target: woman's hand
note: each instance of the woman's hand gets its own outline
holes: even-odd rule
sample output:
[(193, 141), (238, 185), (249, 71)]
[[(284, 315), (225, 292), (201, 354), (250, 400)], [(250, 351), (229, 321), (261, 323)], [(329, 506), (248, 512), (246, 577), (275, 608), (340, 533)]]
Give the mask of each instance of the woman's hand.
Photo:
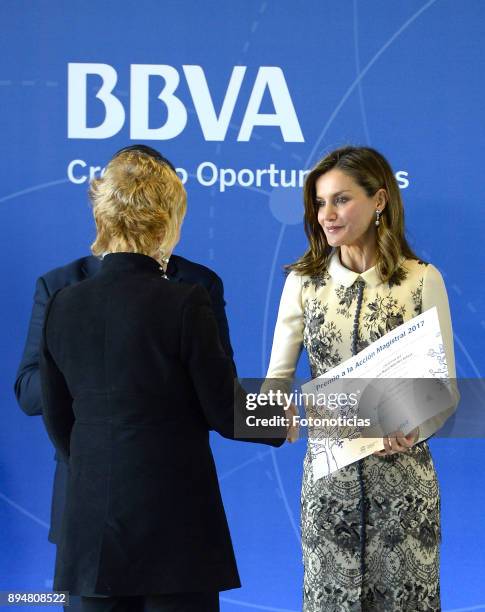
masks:
[(296, 442), (299, 437), (299, 425), (298, 421), (295, 417), (299, 416), (298, 410), (294, 404), (291, 404), (287, 411), (287, 417), (290, 423), (288, 428), (286, 440), (290, 443)]
[(394, 432), (389, 434), (383, 438), (384, 450), (374, 452), (373, 454), (377, 456), (386, 456), (401, 452), (407, 452), (413, 445), (419, 437), (419, 426), (410, 432), (406, 436), (401, 432)]

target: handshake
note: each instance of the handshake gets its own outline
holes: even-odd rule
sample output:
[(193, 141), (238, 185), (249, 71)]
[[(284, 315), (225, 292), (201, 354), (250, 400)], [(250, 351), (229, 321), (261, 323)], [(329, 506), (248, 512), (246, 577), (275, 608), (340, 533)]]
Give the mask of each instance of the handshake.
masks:
[(236, 384), (235, 419), (235, 437), (239, 439), (260, 438), (272, 437), (282, 439), (292, 443), (299, 439), (299, 410), (294, 401), (295, 395), (289, 392), (289, 383), (280, 379), (264, 379), (239, 379)]

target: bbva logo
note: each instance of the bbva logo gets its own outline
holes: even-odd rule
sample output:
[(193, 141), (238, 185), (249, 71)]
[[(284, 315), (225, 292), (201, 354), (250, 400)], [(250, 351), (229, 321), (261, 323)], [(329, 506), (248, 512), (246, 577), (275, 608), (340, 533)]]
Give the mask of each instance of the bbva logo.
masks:
[[(173, 66), (157, 64), (131, 64), (130, 69), (130, 138), (134, 140), (166, 140), (175, 138), (184, 131), (188, 118), (186, 107), (176, 93), (180, 80), (179, 72)], [(115, 93), (118, 76), (116, 71), (110, 64), (94, 63), (68, 63), (68, 138), (103, 139), (116, 135), (125, 124), (126, 115), (124, 106)], [(285, 78), (281, 67), (259, 67), (249, 98), (237, 138), (241, 142), (250, 140), (254, 126), (279, 126), (284, 142), (305, 142)], [(203, 68), (197, 65), (183, 65), (182, 68), (204, 138), (208, 141), (224, 141), (239, 95), (247, 66), (234, 66), (221, 107), (216, 111)], [(162, 79), (163, 85), (158, 95), (158, 100), (165, 105), (164, 123), (156, 127), (149, 127), (150, 98), (149, 93), (151, 77)], [(88, 125), (87, 108), (89, 95), (93, 95), (104, 104), (105, 117), (102, 123), (93, 127)], [(274, 109), (274, 113), (261, 113), (260, 109), (266, 90), (270, 96)], [(87, 91), (88, 75), (96, 75), (101, 78), (101, 85), (96, 92)]]

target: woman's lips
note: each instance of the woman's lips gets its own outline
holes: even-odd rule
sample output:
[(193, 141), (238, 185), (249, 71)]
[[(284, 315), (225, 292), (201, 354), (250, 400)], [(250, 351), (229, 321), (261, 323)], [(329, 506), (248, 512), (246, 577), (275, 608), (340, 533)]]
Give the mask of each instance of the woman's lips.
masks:
[(326, 229), (329, 233), (333, 234), (340, 230), (344, 226), (335, 226), (333, 227), (327, 227)]

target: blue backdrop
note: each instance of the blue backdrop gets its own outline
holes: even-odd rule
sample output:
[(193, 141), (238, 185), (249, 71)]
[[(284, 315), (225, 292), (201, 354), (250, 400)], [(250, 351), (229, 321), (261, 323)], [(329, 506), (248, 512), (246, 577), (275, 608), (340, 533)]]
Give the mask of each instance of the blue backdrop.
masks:
[[(134, 141), (153, 145), (174, 162), (187, 182), (188, 212), (177, 252), (216, 270), (224, 279), (231, 334), (240, 375), (257, 377), (265, 373), (283, 279), (282, 268), (305, 250), (299, 171), (309, 167), (328, 150), (346, 143), (371, 145), (385, 154), (397, 174), (405, 203), (408, 233), (415, 251), (442, 271), (448, 289), (453, 319), (458, 376), (483, 377), (484, 302), (483, 271), (485, 233), (481, 160), (485, 158), (483, 59), (485, 51), (485, 4), (480, 0), (394, 0), (223, 1), (139, 0), (135, 3), (44, 0), (3, 0), (0, 9), (1, 186), (0, 195), (3, 253), (0, 259), (2, 342), (0, 437), (0, 589), (49, 589), (52, 580), (54, 547), (46, 542), (54, 455), (39, 418), (27, 418), (15, 404), (12, 386), (25, 337), (36, 276), (87, 253), (95, 232), (86, 195), (89, 172), (98, 172), (114, 151)], [(299, 498), (304, 442), (275, 451), (213, 438), (213, 446), (244, 587), (222, 595), (224, 612), (246, 609), (288, 611), (300, 610), (302, 570), (299, 531)], [(432, 446), (442, 490), (442, 586), (444, 610), (485, 609), (483, 509), (485, 505), (484, 444), (481, 440), (433, 440)], [(307, 372), (303, 358), (299, 374)]]

